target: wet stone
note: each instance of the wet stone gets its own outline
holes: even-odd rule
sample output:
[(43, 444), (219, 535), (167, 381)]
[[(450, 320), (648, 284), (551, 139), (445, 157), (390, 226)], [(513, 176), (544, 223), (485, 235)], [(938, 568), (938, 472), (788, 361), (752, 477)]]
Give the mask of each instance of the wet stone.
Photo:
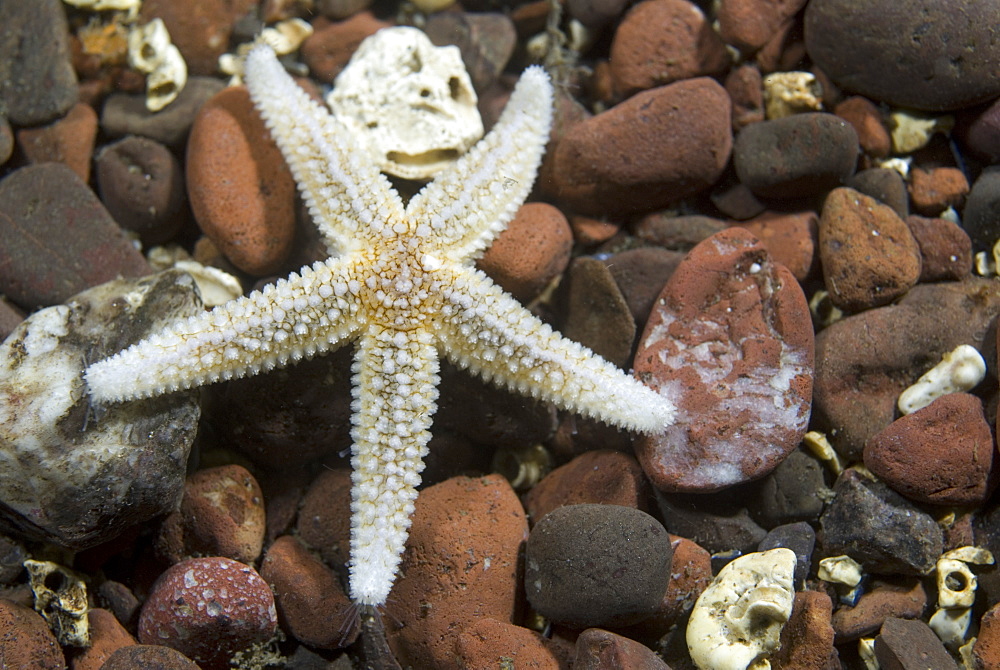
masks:
[(561, 330), (566, 337), (582, 344), (600, 356), (620, 367), (626, 367), (631, 353), (636, 331), (636, 325), (628, 305), (608, 267), (600, 260), (590, 257), (578, 257), (570, 266), (568, 273), (568, 303), (566, 320)]
[(659, 212), (643, 216), (634, 227), (634, 234), (640, 239), (669, 250), (688, 251), (707, 238), (726, 229), (730, 225), (719, 219), (698, 215), (677, 216)]
[(148, 670), (200, 670), (198, 665), (181, 653), (171, 648), (157, 644), (135, 645), (121, 648), (111, 655), (100, 670), (134, 670), (139, 667)]
[(29, 163), (60, 162), (73, 169), (83, 182), (89, 181), (92, 157), (97, 131), (97, 116), (93, 108), (83, 103), (76, 103), (65, 116), (45, 126), (20, 129), (17, 133), (17, 143)]
[(834, 113), (849, 122), (858, 134), (860, 147), (867, 154), (873, 157), (880, 158), (886, 157), (890, 154), (892, 146), (890, 133), (882, 120), (882, 114), (876, 105), (866, 98), (859, 96), (852, 96), (837, 104), (834, 109)]
[(599, 628), (590, 628), (581, 633), (577, 639), (575, 660), (573, 666), (574, 670), (601, 670), (612, 668), (623, 670), (669, 670), (669, 666), (649, 648), (633, 640)]
[(66, 666), (63, 654), (53, 634), (45, 620), (32, 609), (4, 599), (0, 599), (0, 656), (5, 667), (16, 668), (30, 668), (40, 670), (65, 670)]
[(928, 607), (928, 596), (920, 580), (913, 578), (908, 579), (897, 579), (890, 582), (875, 580), (868, 586), (869, 590), (860, 597), (854, 606), (840, 606), (833, 615), (832, 620), (838, 644), (871, 636), (878, 631), (886, 619), (893, 617), (911, 619), (921, 618)]
[(502, 13), (440, 12), (429, 16), (424, 30), (435, 46), (454, 45), (459, 48), (464, 64), (476, 91), (485, 91), (495, 82), (499, 74), (503, 71), (515, 49), (517, 38), (515, 26), (509, 17)]
[(869, 480), (853, 471), (847, 471), (839, 479), (834, 488), (835, 497), (821, 517), (820, 522), (823, 535), (823, 548), (825, 555), (832, 556), (847, 554), (860, 563), (867, 571), (879, 574), (920, 575), (930, 573), (943, 550), (943, 536), (940, 528), (932, 517), (880, 482)]
[(905, 181), (898, 171), (887, 168), (870, 168), (859, 171), (848, 180), (845, 185), (863, 194), (869, 196), (890, 207), (901, 217), (906, 217), (909, 213), (909, 197)]
[(100, 360), (183, 317), (197, 313), (202, 308), (189, 274), (170, 271), (139, 280), (117, 280), (78, 295), (65, 304), (38, 311), (16, 329), (2, 346), (0, 384), (0, 453), (7, 464), (0, 472), (0, 498), (4, 499), (2, 526), (22, 535), (77, 549), (96, 545), (116, 536), (125, 529), (174, 509), (181, 495), (187, 459), (197, 428), (199, 413), (196, 391), (102, 407), (98, 418), (88, 417), (90, 410), (82, 375), (86, 362)]
[(973, 656), (977, 663), (985, 670), (993, 670), (1000, 667), (1000, 603), (996, 603), (981, 617), (979, 632), (973, 648)]
[(970, 189), (968, 181), (960, 169), (952, 167), (939, 167), (929, 169), (915, 168), (910, 171), (910, 180), (909, 191), (916, 213), (926, 216), (937, 216), (947, 208), (960, 209)]
[(665, 491), (710, 492), (761, 477), (773, 470), (799, 443), (809, 421), (812, 386), (813, 335), (807, 306), (799, 284), (787, 269), (773, 261), (758, 239), (739, 227), (718, 234), (697, 246), (678, 267), (662, 291), (639, 342), (633, 365), (636, 377), (670, 399), (678, 409), (676, 423), (661, 434), (639, 436), (635, 443), (636, 455), (655, 487)]
[(568, 654), (555, 642), (530, 629), (484, 617), (476, 619), (462, 629), (455, 642), (455, 665), (459, 668), (486, 668), (521, 667), (542, 670), (560, 670), (568, 665)]
[(800, 283), (804, 282), (812, 275), (818, 264), (818, 218), (815, 212), (806, 211), (795, 213), (766, 212), (747, 221), (742, 221), (737, 225), (749, 231), (762, 242), (774, 260), (787, 268)]
[(838, 653), (834, 647), (835, 634), (831, 622), (833, 603), (828, 595), (819, 591), (801, 590), (795, 594), (791, 616), (782, 629), (780, 649), (770, 657), (774, 670), (841, 670)]
[(983, 251), (990, 252), (995, 244), (1000, 238), (1000, 167), (988, 167), (980, 175), (973, 184), (963, 211), (962, 225), (972, 241), (973, 252)]
[(668, 585), (672, 550), (667, 532), (659, 522), (647, 514), (635, 509), (613, 505), (582, 504), (558, 508), (535, 524), (525, 550), (525, 585), (528, 600), (534, 609), (554, 622), (577, 628), (634, 624), (653, 614), (660, 604)]
[(613, 254), (603, 261), (608, 268), (629, 309), (636, 325), (643, 326), (647, 320), (657, 297), (665, 284), (683, 258), (682, 253), (654, 247), (642, 247)]
[(114, 93), (108, 97), (101, 111), (100, 124), (103, 131), (111, 137), (120, 137), (131, 134), (149, 138), (171, 147), (183, 146), (195, 117), (206, 101), (225, 88), (225, 83), (218, 79), (206, 77), (189, 77), (188, 81), (176, 100), (159, 112), (152, 113), (145, 107), (146, 94)]
[(795, 449), (777, 467), (773, 472), (759, 482), (757, 486), (756, 501), (752, 510), (755, 519), (762, 525), (768, 528), (799, 521), (816, 521), (823, 510), (828, 489), (825, 484), (823, 467), (817, 460), (799, 449)]
[(741, 494), (735, 493), (731, 496), (714, 496), (710, 502), (706, 497), (692, 494), (657, 494), (657, 500), (665, 526), (671, 534), (690, 539), (713, 554), (735, 551), (741, 554), (752, 553), (768, 533), (751, 519), (747, 510), (734, 501), (745, 496), (745, 491)]
[(879, 634), (875, 639), (875, 656), (883, 670), (922, 670), (926, 668), (937, 670), (958, 670), (958, 666), (952, 658), (932, 629), (924, 621), (889, 618), (883, 625)]
[(905, 221), (919, 245), (922, 259), (920, 282), (930, 282), (948, 280), (959, 280), (970, 275), (972, 268), (972, 245), (969, 236), (961, 226), (949, 220), (941, 218), (928, 218), (913, 215), (906, 217)]

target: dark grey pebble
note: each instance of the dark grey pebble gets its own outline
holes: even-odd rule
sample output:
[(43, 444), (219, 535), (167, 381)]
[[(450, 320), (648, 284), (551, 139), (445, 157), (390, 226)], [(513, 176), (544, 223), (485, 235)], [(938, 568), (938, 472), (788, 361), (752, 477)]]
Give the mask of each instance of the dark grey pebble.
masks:
[(1000, 236), (1000, 166), (993, 166), (983, 171), (973, 184), (963, 211), (962, 225), (972, 241), (973, 252), (983, 251), (990, 252)]
[(115, 93), (109, 96), (103, 107), (100, 118), (101, 129), (110, 137), (121, 137), (129, 134), (144, 136), (171, 147), (181, 146), (186, 139), (195, 117), (204, 103), (214, 95), (225, 88), (225, 82), (207, 77), (190, 77), (176, 100), (159, 112), (151, 112), (145, 107), (145, 94)]

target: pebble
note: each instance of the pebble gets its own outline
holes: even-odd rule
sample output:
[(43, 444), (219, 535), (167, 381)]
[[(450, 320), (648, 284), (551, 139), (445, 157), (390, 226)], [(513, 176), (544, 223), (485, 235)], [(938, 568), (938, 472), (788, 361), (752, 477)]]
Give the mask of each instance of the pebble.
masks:
[(78, 87), (76, 75), (72, 66), (68, 37), (69, 29), (63, 4), (57, 0), (39, 0), (31, 3), (7, 2), (0, 5), (0, 105), (11, 124), (19, 126), (32, 126), (47, 123), (64, 115), (77, 103)]
[(665, 527), (672, 534), (690, 539), (714, 555), (734, 551), (744, 554), (753, 552), (768, 533), (751, 519), (742, 499), (738, 502), (726, 495), (718, 496), (709, 505), (704, 496), (680, 494), (658, 494), (656, 498)]
[(635, 458), (626, 453), (604, 450), (596, 450), (586, 452), (549, 473), (528, 492), (523, 501), (530, 520), (534, 522), (561, 506), (589, 503), (626, 506), (648, 512), (650, 507), (651, 488)]
[(982, 403), (976, 396), (965, 393), (952, 393), (938, 398), (926, 407), (898, 419), (868, 441), (864, 450), (865, 465), (877, 476), (898, 492), (915, 501), (943, 505), (980, 505), (989, 497), (996, 483), (991, 475), (994, 447), (992, 434), (984, 413)]
[(5, 115), (0, 112), (0, 165), (5, 164), (10, 158), (13, 152), (14, 146), (14, 133)]
[(924, 621), (889, 618), (884, 623), (879, 634), (875, 639), (875, 656), (880, 666), (886, 670), (923, 670), (930, 667), (936, 670), (959, 670), (957, 665), (933, 630)]
[(333, 23), (317, 21), (314, 26), (314, 32), (304, 42), (300, 50), (302, 60), (308, 66), (313, 78), (319, 82), (331, 83), (347, 64), (362, 41), (382, 28), (389, 27), (389, 23), (379, 20), (369, 11), (362, 11), (343, 21)]
[(836, 634), (836, 641), (840, 644), (871, 636), (877, 632), (889, 617), (912, 619), (923, 617), (928, 605), (928, 596), (920, 580), (915, 578), (906, 578), (889, 581), (875, 580), (868, 586), (869, 590), (862, 594), (854, 606), (840, 606), (833, 615), (832, 621)]
[(808, 425), (812, 387), (813, 335), (806, 301), (796, 280), (787, 269), (773, 261), (761, 243), (744, 229), (731, 228), (706, 240), (688, 254), (664, 288), (640, 338), (633, 365), (637, 377), (670, 399), (678, 409), (676, 423), (658, 435), (640, 435), (635, 442), (636, 455), (653, 484), (663, 491), (710, 492), (764, 476), (778, 465), (798, 444)]
[(708, 189), (719, 177), (727, 164), (732, 146), (730, 102), (725, 90), (712, 79), (699, 77), (674, 83), (639, 93), (610, 109), (572, 126), (558, 139), (549, 159), (554, 180), (539, 180), (545, 190), (579, 214), (590, 215), (614, 215), (659, 209), (682, 198)]
[(325, 469), (314, 479), (302, 499), (297, 519), (296, 531), (299, 538), (308, 546), (317, 552), (327, 564), (339, 569), (346, 565), (349, 559), (350, 541), (351, 470), (347, 468)]
[(168, 148), (154, 140), (137, 136), (130, 136), (102, 148), (96, 157), (96, 181), (101, 199), (108, 211), (122, 227), (138, 234), (144, 246), (148, 248), (172, 239), (184, 221), (184, 209), (186, 202), (184, 179), (180, 164)]
[(232, 655), (257, 643), (267, 642), (275, 632), (277, 620), (274, 598), (269, 586), (252, 567), (226, 558), (210, 557), (185, 560), (167, 569), (154, 583), (140, 613), (138, 637), (141, 644), (162, 644), (183, 653), (207, 670), (228, 668)]
[(683, 259), (683, 253), (654, 247), (642, 247), (613, 254), (604, 261), (625, 301), (636, 325), (645, 325), (656, 299), (666, 282)]
[(965, 110), (957, 114), (954, 135), (964, 150), (988, 164), (994, 164), (1000, 161), (1000, 99), (987, 105)]
[(85, 182), (90, 180), (91, 162), (98, 125), (96, 112), (89, 105), (77, 103), (62, 117), (45, 126), (17, 130), (17, 144), (30, 164), (49, 162), (58, 162), (66, 164)]
[(565, 321), (560, 331), (568, 338), (584, 345), (603, 358), (622, 368), (626, 368), (631, 354), (636, 331), (636, 325), (628, 305), (608, 267), (602, 261), (592, 257), (577, 257), (570, 266), (567, 279), (568, 296)]
[(985, 670), (997, 670), (1000, 666), (1000, 603), (996, 603), (990, 607), (982, 617), (980, 621), (979, 633), (973, 646), (972, 653), (977, 666)]
[(285, 535), (279, 538), (269, 548), (261, 564), (260, 575), (274, 590), (277, 611), (282, 630), (309, 647), (319, 649), (337, 649), (354, 643), (359, 628), (347, 625), (346, 618), (350, 616), (350, 602), (336, 575), (304, 547), (295, 537)]
[(111, 540), (127, 529), (175, 509), (182, 493), (187, 459), (197, 431), (200, 412), (197, 390), (106, 406), (100, 421), (88, 421), (89, 405), (81, 375), (86, 362), (104, 358), (175, 321), (199, 312), (201, 305), (189, 275), (175, 270), (137, 280), (115, 280), (77, 295), (67, 303), (35, 312), (0, 346), (0, 459), (7, 464), (0, 471), (0, 495), (4, 525), (28, 537), (79, 550)]
[(525, 304), (537, 297), (551, 282), (562, 274), (569, 263), (573, 245), (573, 236), (567, 219), (557, 208), (546, 203), (527, 203), (521, 206), (514, 218), (477, 263), (477, 267), (482, 270), (506, 291)]
[(688, 251), (701, 242), (729, 227), (729, 223), (716, 218), (698, 215), (678, 216), (665, 212), (659, 212), (645, 215), (634, 225), (633, 230), (636, 237), (646, 242), (671, 250)]
[(566, 8), (570, 16), (589, 28), (599, 30), (620, 16), (628, 4), (626, 0), (567, 0)]
[(922, 260), (920, 282), (960, 280), (970, 275), (973, 265), (971, 240), (963, 228), (950, 220), (939, 218), (928, 218), (912, 215), (904, 219), (920, 248)]
[(963, 210), (962, 225), (972, 242), (974, 252), (982, 251), (991, 252), (994, 245), (1000, 238), (1000, 166), (986, 167), (974, 182)]
[(181, 653), (168, 647), (158, 645), (135, 645), (121, 648), (111, 655), (100, 670), (134, 670), (139, 667), (145, 670), (200, 670), (199, 666)]
[(906, 183), (900, 173), (895, 170), (887, 168), (869, 168), (860, 171), (847, 180), (846, 186), (873, 198), (890, 207), (901, 217), (909, 216), (909, 196)]
[(795, 449), (773, 471), (759, 482), (752, 511), (756, 521), (766, 528), (802, 521), (815, 522), (825, 506), (824, 496), (829, 490), (825, 487), (823, 466), (817, 460), (800, 449)]
[(387, 637), (399, 663), (421, 668), (457, 668), (453, 656), (456, 637), (471, 618), (487, 617), (511, 624), (518, 600), (520, 563), (519, 550), (528, 533), (527, 520), (518, 498), (505, 479), (497, 475), (476, 478), (456, 477), (422, 490), (418, 499), (398, 578), (386, 604)]
[[(478, 617), (462, 629), (455, 640), (455, 667), (466, 668), (530, 668), (540, 670), (561, 670), (568, 667), (568, 660), (555, 642), (530, 629), (485, 617)], [(580, 667), (574, 663), (573, 668)]]
[(773, 670), (840, 670), (841, 666), (838, 653), (834, 647), (835, 634), (831, 622), (833, 603), (827, 594), (819, 591), (801, 590), (795, 594), (791, 616), (782, 629), (780, 648), (769, 657)]
[(817, 252), (819, 219), (815, 212), (809, 211), (789, 213), (768, 211), (747, 221), (743, 221), (738, 224), (759, 239), (774, 260), (788, 269), (800, 283), (805, 282), (818, 268), (818, 257)]
[(371, 4), (371, 0), (320, 0), (317, 4), (316, 8), (321, 15), (331, 20), (338, 20), (345, 19), (365, 9)]
[(766, 120), (765, 119), (762, 76), (759, 69), (752, 64), (744, 64), (732, 69), (727, 75), (724, 81), (725, 88), (731, 99), (733, 108), (732, 115), (733, 132), (738, 133), (743, 127)]
[(431, 15), (423, 29), (435, 46), (455, 45), (459, 48), (463, 62), (476, 91), (485, 91), (494, 84), (507, 65), (515, 49), (517, 38), (515, 26), (507, 15), (499, 13), (441, 12)]
[(695, 77), (720, 75), (728, 68), (729, 58), (722, 40), (700, 8), (687, 0), (643, 0), (630, 9), (618, 25), (611, 43), (609, 61), (616, 90), (623, 96), (630, 96), (640, 91)]
[(649, 648), (633, 640), (599, 628), (589, 628), (578, 636), (576, 644), (576, 654), (573, 666), (574, 670), (604, 670), (612, 668), (619, 670), (670, 670), (666, 663)]
[(927, 216), (936, 216), (949, 207), (960, 210), (970, 189), (969, 184), (961, 169), (951, 167), (940, 167), (924, 169), (918, 167), (910, 170), (909, 194), (916, 214)]
[(861, 564), (867, 571), (878, 574), (919, 575), (930, 573), (943, 550), (943, 534), (933, 517), (921, 510), (881, 482), (869, 480), (849, 469), (838, 480), (834, 488), (834, 498), (820, 518), (824, 555), (831, 556), (846, 554)]
[(761, 552), (781, 547), (789, 549), (795, 553), (796, 557), (794, 576), (794, 584), (799, 591), (804, 585), (812, 564), (812, 557), (816, 542), (816, 534), (811, 525), (803, 521), (774, 527), (758, 544), (757, 551)]
[(610, 240), (620, 231), (620, 224), (584, 216), (572, 216), (569, 220), (575, 242), (583, 246), (592, 246), (601, 244)]
[(834, 108), (834, 114), (848, 122), (854, 129), (858, 137), (860, 148), (869, 156), (876, 158), (884, 158), (889, 156), (892, 148), (891, 136), (882, 118), (882, 114), (876, 105), (867, 98), (860, 96), (851, 96), (838, 103)]
[(9, 335), (25, 317), (24, 313), (10, 302), (5, 296), (0, 296), (0, 342), (8, 337)]
[(72, 665), (72, 670), (100, 670), (111, 655), (119, 649), (125, 647), (135, 645), (136, 641), (118, 621), (112, 613), (107, 610), (99, 608), (91, 608), (87, 615), (89, 623), (91, 646), (85, 649), (73, 658)]
[(895, 420), (898, 395), (939, 361), (943, 355), (961, 344), (968, 344), (980, 351), (992, 350), (986, 339), (990, 322), (1000, 311), (1000, 288), (990, 279), (968, 278), (960, 282), (917, 285), (897, 304), (871, 310), (839, 321), (821, 331), (816, 338), (816, 372), (813, 402), (815, 428), (836, 435), (832, 445), (848, 461), (861, 460), (864, 443)]
[(65, 670), (66, 665), (63, 653), (46, 621), (32, 609), (15, 603), (6, 599), (0, 599), (0, 657), (5, 667), (39, 670)]
[(158, 554), (172, 564), (191, 556), (220, 556), (253, 565), (262, 552), (265, 530), (265, 511), (262, 492), (257, 482), (250, 472), (240, 465), (227, 465), (199, 470), (187, 478), (179, 511), (171, 514), (163, 521), (156, 541)]
[(149, 266), (111, 217), (94, 194), (69, 167), (59, 163), (45, 163), (22, 168), (7, 175), (0, 183), (0, 291), (20, 306), (29, 309), (61, 303), (80, 291), (120, 276), (139, 277), (149, 273)]
[(173, 103), (158, 112), (150, 112), (146, 107), (146, 94), (113, 93), (107, 98), (101, 110), (100, 121), (101, 130), (111, 137), (117, 138), (127, 135), (143, 136), (174, 148), (183, 148), (192, 124), (201, 107), (211, 98), (225, 88), (225, 83), (215, 78), (192, 76)]
[(718, 12), (719, 31), (723, 40), (746, 54), (753, 53), (766, 45), (786, 23), (790, 23), (795, 14), (806, 4), (806, 0), (793, 0), (785, 2), (775, 2), (771, 0), (723, 0), (719, 3)]
[(170, 35), (172, 43), (180, 50), (191, 75), (202, 76), (217, 74), (219, 57), (229, 49), (233, 23), (256, 10), (257, 0), (231, 0), (205, 3), (198, 0), (143, 0), (139, 19), (142, 24), (157, 18), (162, 19)]
[(204, 105), (192, 127), (187, 149), (186, 176), (189, 197), (196, 220), (203, 231), (235, 266), (251, 275), (264, 276), (276, 271), (290, 253), (295, 231), (295, 183), (279, 150), (253, 105), (245, 87), (233, 87), (220, 92)]
[(859, 149), (857, 134), (849, 123), (832, 114), (820, 112), (811, 112), (752, 124), (740, 130), (733, 147), (733, 163), (739, 180), (760, 197), (787, 199), (818, 195), (840, 185), (854, 173)]
[(919, 280), (921, 269), (920, 248), (905, 222), (889, 207), (853, 189), (843, 187), (832, 190), (827, 197), (820, 217), (819, 246), (825, 286), (834, 305), (846, 311), (855, 312), (890, 303), (905, 294)]
[(614, 505), (581, 504), (560, 507), (539, 520), (532, 530), (525, 549), (525, 568), (524, 581), (529, 603), (540, 614), (555, 622), (574, 628), (627, 625), (652, 616), (661, 603), (669, 582), (672, 548), (667, 532), (656, 519), (636, 509)]
[(97, 587), (96, 592), (100, 604), (114, 614), (115, 618), (119, 621), (129, 630), (135, 630), (141, 603), (128, 586), (113, 580), (109, 579), (104, 581)]
[(945, 111), (967, 106), (1000, 96), (1000, 72), (994, 67), (1000, 58), (1000, 45), (993, 33), (997, 10), (992, 0), (970, 0), (960, 13), (934, 0), (873, 0), (859, 7), (850, 0), (815, 0), (808, 4), (804, 17), (806, 49), (813, 62), (841, 88), (891, 105), (929, 111)]

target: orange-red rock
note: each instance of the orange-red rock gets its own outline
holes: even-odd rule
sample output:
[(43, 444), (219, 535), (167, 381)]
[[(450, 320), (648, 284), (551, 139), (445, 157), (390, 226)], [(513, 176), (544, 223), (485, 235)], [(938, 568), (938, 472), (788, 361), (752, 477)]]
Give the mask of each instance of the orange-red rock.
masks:
[(930, 169), (915, 168), (910, 171), (909, 193), (914, 210), (919, 214), (927, 216), (937, 216), (948, 207), (961, 208), (970, 190), (970, 185), (964, 174), (960, 169), (952, 167), (939, 167)]
[(112, 613), (107, 610), (99, 608), (89, 609), (88, 618), (90, 628), (91, 646), (83, 650), (71, 660), (71, 670), (100, 670), (104, 664), (118, 649), (128, 646), (137, 645), (136, 641), (118, 621)]
[(0, 599), (0, 658), (4, 667), (15, 668), (30, 668), (40, 670), (65, 670), (66, 666), (62, 651), (48, 625), (42, 617), (33, 610), (5, 599)]
[(501, 668), (505, 666), (543, 670), (566, 670), (570, 667), (569, 660), (562, 655), (558, 646), (535, 631), (486, 617), (475, 619), (460, 632), (455, 643), (456, 664), (464, 668)]
[(17, 143), (30, 163), (57, 162), (66, 164), (85, 182), (89, 181), (93, 151), (96, 137), (98, 121), (96, 111), (86, 103), (76, 103), (65, 116), (43, 127), (25, 128), (17, 131)]
[(774, 259), (789, 269), (799, 282), (804, 282), (817, 267), (818, 217), (813, 211), (795, 213), (766, 212), (750, 220), (734, 224), (749, 231), (762, 242)]

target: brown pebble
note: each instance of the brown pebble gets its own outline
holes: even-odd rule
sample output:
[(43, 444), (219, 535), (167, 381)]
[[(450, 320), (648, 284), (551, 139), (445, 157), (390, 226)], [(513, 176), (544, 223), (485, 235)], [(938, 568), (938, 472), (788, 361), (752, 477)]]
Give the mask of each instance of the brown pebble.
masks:
[(945, 505), (980, 505), (990, 496), (996, 483), (991, 474), (994, 449), (993, 437), (979, 398), (968, 393), (952, 393), (938, 398), (925, 407), (898, 419), (868, 441), (864, 450), (864, 464), (877, 476), (898, 492), (915, 501)]
[(558, 645), (535, 631), (508, 623), (485, 617), (478, 617), (462, 629), (456, 638), (454, 663), (443, 667), (478, 668), (529, 668), (541, 670), (566, 670), (569, 666), (569, 659), (561, 656)]
[(748, 221), (740, 222), (739, 226), (749, 231), (762, 242), (767, 250), (776, 261), (788, 268), (799, 282), (804, 282), (817, 269), (818, 217), (815, 212), (807, 211), (795, 213), (766, 212)]
[(948, 280), (959, 280), (969, 275), (973, 269), (972, 244), (968, 235), (962, 227), (950, 220), (938, 218), (928, 218), (912, 215), (904, 219), (919, 246), (922, 259), (920, 281), (925, 282)]
[(23, 152), (29, 163), (59, 162), (68, 165), (85, 183), (90, 179), (91, 163), (98, 123), (97, 115), (93, 108), (83, 103), (76, 103), (65, 116), (46, 126), (21, 129), (17, 131), (17, 143)]
[(656, 299), (666, 282), (683, 259), (684, 255), (680, 252), (654, 247), (642, 247), (615, 253), (603, 261), (608, 268), (628, 306), (637, 327), (643, 327), (648, 318)]
[(751, 64), (744, 64), (733, 69), (725, 78), (724, 85), (732, 101), (733, 108), (732, 115), (732, 122), (734, 134), (750, 124), (764, 121), (765, 117), (764, 107), (762, 77), (758, 68)]
[(700, 242), (729, 227), (728, 223), (716, 218), (700, 215), (688, 215), (676, 216), (667, 212), (658, 212), (644, 216), (633, 227), (634, 235), (645, 242), (672, 250), (689, 251)]
[(453, 45), (458, 47), (465, 67), (476, 91), (485, 91), (493, 85), (510, 60), (517, 42), (517, 34), (513, 22), (506, 14), (498, 12), (438, 12), (429, 16), (423, 29), (434, 45), (439, 46)]
[(188, 142), (186, 169), (187, 188), (196, 220), (202, 229), (234, 265), (253, 276), (265, 276), (278, 270), (290, 251), (295, 231), (295, 184), (283, 158), (251, 101), (246, 87), (229, 87), (206, 102), (195, 120)]
[(1000, 670), (1000, 602), (992, 606), (981, 618), (978, 636), (972, 650), (977, 666), (983, 670)]
[(349, 559), (350, 541), (351, 470), (346, 468), (323, 470), (313, 481), (302, 500), (296, 527), (299, 538), (319, 554), (328, 565), (339, 568), (345, 565)]
[(847, 311), (860, 311), (891, 302), (905, 294), (919, 280), (921, 265), (919, 246), (907, 226), (891, 208), (850, 188), (842, 187), (830, 192), (824, 204), (819, 224), (819, 246), (825, 284), (833, 304)]
[(520, 550), (528, 535), (527, 519), (517, 496), (502, 476), (492, 475), (478, 478), (456, 477), (423, 490), (418, 500), (398, 579), (386, 603), (387, 636), (400, 664), (423, 668), (457, 668), (453, 655), (457, 634), (475, 618), (490, 617), (504, 623), (512, 623), (519, 597)]
[(918, 167), (910, 171), (909, 192), (915, 213), (927, 216), (936, 216), (949, 207), (960, 210), (970, 190), (970, 185), (962, 171), (957, 168), (947, 167), (939, 167), (926, 170)]
[(879, 634), (875, 639), (875, 656), (882, 670), (924, 670), (928, 668), (935, 670), (958, 670), (958, 666), (945, 648), (941, 641), (930, 627), (924, 621), (889, 618), (883, 625)]
[(576, 648), (576, 655), (573, 666), (574, 670), (602, 670), (614, 668), (616, 670), (670, 670), (666, 663), (649, 648), (633, 640), (599, 628), (591, 628), (582, 632), (577, 639)]
[(200, 670), (199, 666), (181, 653), (171, 648), (158, 645), (134, 645), (119, 649), (106, 661), (100, 670), (135, 670), (139, 667), (143, 670)]
[(636, 333), (636, 325), (629, 308), (610, 271), (603, 262), (591, 257), (577, 257), (570, 266), (567, 279), (568, 301), (566, 319), (561, 330), (566, 337), (582, 344), (600, 356), (620, 367), (626, 367)]
[(800, 591), (795, 594), (791, 616), (781, 631), (781, 647), (770, 658), (774, 670), (839, 670), (840, 666), (837, 652), (834, 647), (835, 634), (831, 622), (833, 604), (830, 597), (825, 593), (817, 591)]
[(891, 138), (878, 107), (868, 99), (860, 96), (852, 96), (837, 104), (834, 109), (834, 113), (851, 124), (858, 136), (859, 144), (863, 151), (874, 158), (884, 158), (889, 155), (892, 147)]
[(362, 11), (341, 22), (329, 22), (322, 19), (315, 21), (313, 34), (306, 39), (301, 48), (301, 57), (316, 80), (325, 83), (331, 83), (347, 64), (362, 41), (382, 28), (388, 27), (392, 24), (377, 20), (370, 11)]
[(582, 216), (571, 216), (569, 220), (574, 239), (579, 244), (585, 246), (597, 245), (607, 241), (614, 237), (620, 231), (620, 224)]
[(497, 238), (478, 262), (477, 267), (485, 272), (505, 290), (523, 303), (528, 303), (565, 270), (569, 262), (573, 243), (572, 232), (564, 215), (554, 206), (544, 203), (528, 203), (521, 206), (517, 214), (507, 227)]
[(122, 583), (112, 580), (106, 580), (100, 584), (97, 590), (98, 600), (103, 606), (113, 613), (117, 620), (130, 630), (135, 630), (135, 624), (141, 603), (129, 587)]
[(868, 168), (860, 171), (847, 180), (845, 185), (859, 192), (872, 197), (891, 208), (901, 217), (909, 216), (909, 197), (906, 184), (900, 173), (895, 170), (887, 168)]
[(337, 649), (353, 643), (357, 637), (358, 628), (346, 624), (352, 613), (351, 604), (336, 575), (312, 554), (293, 536), (282, 536), (270, 546), (261, 564), (261, 577), (273, 588), (279, 620), (284, 631), (309, 647), (321, 649)]
[(88, 611), (88, 619), (90, 627), (91, 645), (73, 658), (71, 666), (72, 670), (101, 670), (105, 663), (118, 649), (138, 644), (135, 640), (108, 609), (93, 608)]
[(777, 1), (773, 0), (722, 0), (718, 7), (718, 19), (721, 36), (725, 42), (747, 53), (752, 53), (765, 46), (785, 24), (789, 23), (794, 15), (806, 4), (806, 0)]
[(787, 269), (773, 261), (761, 242), (741, 228), (730, 228), (699, 244), (678, 267), (662, 291), (639, 342), (633, 365), (637, 377), (673, 401), (678, 409), (675, 424), (660, 434), (639, 436), (635, 443), (637, 457), (656, 488), (672, 492), (710, 492), (764, 476), (776, 467), (799, 442), (808, 424), (812, 389), (813, 333), (806, 300), (796, 280)]
[(44, 619), (32, 609), (4, 599), (0, 598), (0, 661), (4, 668), (20, 668), (36, 670), (65, 670), (66, 666), (64, 657), (55, 637)]
[(836, 633), (836, 643), (840, 644), (871, 635), (880, 628), (888, 617), (917, 618), (922, 617), (928, 605), (928, 597), (919, 579), (904, 579), (894, 583), (875, 582), (853, 607), (839, 607), (831, 619)]
[(719, 75), (728, 67), (729, 59), (723, 43), (701, 10), (694, 4), (685, 0), (644, 0), (631, 8), (618, 25), (610, 49), (610, 67), (617, 91), (625, 97), (640, 91), (694, 77)]

